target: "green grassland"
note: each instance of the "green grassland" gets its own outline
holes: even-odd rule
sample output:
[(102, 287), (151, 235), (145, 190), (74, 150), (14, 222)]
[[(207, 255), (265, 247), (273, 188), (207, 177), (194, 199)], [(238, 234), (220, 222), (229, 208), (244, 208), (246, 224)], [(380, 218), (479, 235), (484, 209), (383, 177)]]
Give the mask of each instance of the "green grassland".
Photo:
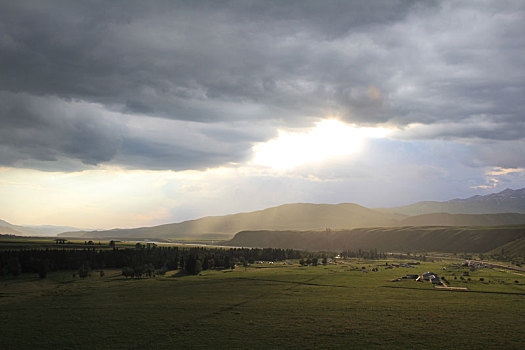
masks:
[[(69, 240), (64, 244), (57, 244), (55, 238), (45, 237), (0, 236), (0, 250), (36, 249), (77, 249), (94, 248), (98, 250), (112, 249), (109, 245), (110, 241), (106, 240), (74, 239)], [(222, 241), (210, 239), (201, 239), (189, 238), (179, 238), (164, 242), (154, 242), (158, 246), (178, 246), (176, 245), (191, 246), (212, 245)], [(144, 245), (150, 241), (124, 241), (115, 241), (115, 247), (120, 248), (134, 248), (137, 242), (139, 242)], [(93, 244), (86, 244), (91, 241)]]
[[(107, 270), (102, 278), (94, 270), (92, 276), (85, 279), (73, 278), (73, 272), (55, 272), (42, 279), (30, 274), (0, 279), (0, 337), (3, 349), (51, 349), (55, 348), (82, 349), (148, 348), (307, 349), (327, 348), (406, 349), (414, 348), (437, 349), (522, 349), (525, 345), (525, 275), (496, 269), (481, 269), (472, 271), (453, 262), (425, 262), (415, 268), (401, 268), (385, 269), (385, 261), (348, 260), (337, 265), (303, 266), (278, 263), (255, 264), (247, 268), (238, 267), (234, 270), (206, 271), (198, 276), (184, 276), (174, 271), (163, 276), (149, 279), (124, 279), (117, 270)], [(431, 270), (446, 277), (450, 286), (467, 287), (467, 291), (439, 290), (430, 284), (411, 280), (391, 281), (408, 273), (420, 273)], [(368, 271), (378, 266), (379, 272), (361, 272), (363, 265)], [(464, 272), (469, 272), (470, 281), (460, 279)]]
[[(111, 249), (109, 246), (109, 241), (104, 241), (94, 240), (92, 245), (85, 244), (90, 240), (70, 240), (65, 244), (56, 244), (55, 238), (25, 237), (18, 236), (14, 237), (0, 237), (0, 250), (36, 249), (83, 249), (87, 248), (106, 249)], [(133, 248), (136, 243), (130, 242), (116, 242), (115, 245), (120, 248)]]

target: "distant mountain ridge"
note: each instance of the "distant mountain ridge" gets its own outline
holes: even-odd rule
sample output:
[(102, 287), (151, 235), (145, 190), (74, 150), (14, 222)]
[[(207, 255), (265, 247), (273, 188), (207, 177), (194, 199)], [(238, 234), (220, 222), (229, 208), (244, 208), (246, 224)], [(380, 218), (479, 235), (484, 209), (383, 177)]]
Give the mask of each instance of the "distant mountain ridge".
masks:
[(11, 234), (25, 236), (54, 236), (60, 233), (70, 231), (77, 231), (82, 229), (66, 226), (42, 225), (38, 226), (36, 225), (26, 226), (18, 225), (14, 225), (4, 220), (0, 220), (0, 234)]
[(525, 214), (513, 213), (487, 214), (460, 214), (438, 213), (432, 213), (413, 216), (410, 216), (400, 221), (400, 225), (405, 226), (490, 226), (513, 225), (521, 225), (525, 224)]
[(509, 213), (525, 213), (525, 188), (513, 190), (508, 188), (500, 192), (486, 195), (478, 195), (463, 199), (458, 198), (443, 202), (433, 201), (424, 201), (415, 203), (410, 205), (390, 208), (378, 208), (377, 210), (387, 213), (397, 213), (410, 216), (417, 215), (435, 213), (464, 214), (486, 214)]
[(339, 204), (319, 204), (299, 203), (297, 204), (288, 204), (252, 212), (210, 217), (159, 226), (127, 229), (117, 229), (102, 231), (65, 232), (59, 235), (65, 237), (77, 237), (103, 239), (163, 239), (189, 237), (194, 237), (218, 239), (230, 238), (237, 232), (247, 230), (305, 230), (344, 229), (374, 227), (412, 226), (492, 226), (525, 224), (525, 214), (513, 213), (489, 214), (460, 214), (438, 213), (408, 216), (369, 209), (356, 204), (347, 203)]
[(231, 238), (237, 232), (248, 229), (267, 230), (279, 230), (294, 229), (298, 230), (336, 228), (384, 226), (391, 226), (397, 224), (399, 215), (379, 212), (352, 203), (334, 204), (322, 204), (298, 203), (296, 204), (287, 204), (258, 211), (220, 216), (206, 217), (199, 219), (164, 225), (131, 229), (117, 229), (104, 231), (78, 232), (67, 232), (59, 235), (66, 237), (117, 238), (123, 237), (134, 238), (170, 238), (194, 236), (198, 235), (206, 237), (220, 235)]
[[(464, 199), (454, 199), (444, 202), (419, 202), (405, 207), (370, 209), (353, 203), (331, 204), (320, 204), (304, 203), (288, 204), (256, 211), (219, 216), (211, 216), (198, 219), (150, 227), (89, 231), (69, 230), (63, 229), (59, 236), (66, 237), (105, 239), (163, 239), (189, 237), (216, 239), (230, 238), (238, 232), (246, 230), (303, 230), (344, 229), (374, 227), (413, 226), (492, 226), (525, 224), (525, 188), (517, 190), (507, 189), (498, 193), (482, 196), (475, 196)], [(7, 223), (9, 228), (27, 235), (43, 235), (45, 227), (41, 226), (37, 228), (11, 225)], [(57, 227), (50, 227), (50, 231), (57, 233)]]

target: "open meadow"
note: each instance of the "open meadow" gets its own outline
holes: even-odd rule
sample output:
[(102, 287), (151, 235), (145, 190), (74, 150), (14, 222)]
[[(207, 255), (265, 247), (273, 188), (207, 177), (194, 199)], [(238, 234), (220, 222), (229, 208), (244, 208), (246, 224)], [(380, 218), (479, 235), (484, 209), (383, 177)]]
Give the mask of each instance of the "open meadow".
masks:
[[(207, 270), (196, 276), (188, 276), (172, 271), (161, 277), (136, 279), (123, 277), (120, 270), (106, 270), (103, 277), (96, 270), (84, 280), (73, 276), (73, 272), (52, 272), (43, 280), (35, 274), (23, 274), (17, 277), (8, 276), (0, 278), (0, 337), (3, 349), (38, 349), (193, 348), (308, 349), (315, 348), (382, 348), (405, 349), (409, 348), (442, 349), (523, 349), (525, 341), (525, 276), (519, 273), (487, 268), (472, 271), (453, 262), (423, 262), (415, 267), (385, 268), (385, 262), (396, 264), (395, 260), (364, 260), (350, 259), (332, 265), (306, 266), (273, 263), (253, 264), (247, 268), (238, 267), (233, 270)], [(420, 274), (431, 270), (446, 278), (450, 287), (467, 287), (467, 291), (439, 289), (429, 283), (403, 279), (397, 282), (391, 281), (408, 274)]]

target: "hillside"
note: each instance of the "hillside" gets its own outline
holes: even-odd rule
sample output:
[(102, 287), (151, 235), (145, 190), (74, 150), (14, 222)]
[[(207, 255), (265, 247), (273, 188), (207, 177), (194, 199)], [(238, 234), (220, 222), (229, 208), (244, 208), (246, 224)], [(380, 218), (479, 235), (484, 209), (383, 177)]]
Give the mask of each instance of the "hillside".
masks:
[(494, 254), (500, 254), (506, 256), (525, 256), (525, 237), (523, 237), (507, 243), (490, 251), (489, 253)]
[(390, 208), (378, 208), (377, 210), (387, 213), (397, 213), (407, 215), (415, 215), (435, 213), (466, 214), (515, 213), (525, 213), (525, 188), (515, 190), (507, 189), (500, 192), (482, 196), (478, 195), (464, 199), (453, 199), (445, 202), (429, 201), (424, 201), (405, 206)]
[(525, 238), (525, 226), (472, 227), (425, 227), (359, 228), (349, 230), (325, 231), (241, 231), (231, 240), (224, 244), (231, 246), (315, 250), (328, 250), (333, 251), (367, 249), (376, 249), (384, 251), (397, 251), (401, 252), (412, 251), (472, 252), (487, 252), (510, 242)]
[(22, 234), (22, 233), (16, 230), (11, 227), (7, 226), (0, 226), (0, 234), (20, 235)]
[(335, 229), (348, 229), (360, 227), (425, 226), (492, 226), (525, 224), (525, 214), (508, 213), (496, 214), (456, 214), (440, 213), (426, 214), (409, 217), (397, 214), (381, 212), (350, 203), (338, 204), (289, 204), (257, 211), (221, 216), (206, 217), (199, 219), (150, 227), (96, 231), (65, 232), (59, 235), (65, 237), (76, 237), (100, 239), (158, 239), (192, 237), (197, 237), (203, 239), (228, 239), (238, 232), (246, 230), (322, 230), (326, 228)]
[(408, 217), (400, 221), (400, 226), (489, 226), (512, 225), (525, 225), (525, 214), (510, 213), (492, 214), (459, 214), (437, 213), (431, 213)]
[(105, 231), (75, 232), (69, 232), (59, 235), (66, 237), (115, 238), (170, 238), (195, 236), (226, 235), (231, 238), (236, 232), (244, 230), (305, 230), (310, 229), (341, 228), (381, 226), (391, 226), (396, 225), (400, 216), (395, 214), (382, 213), (354, 204), (347, 203), (341, 204), (317, 204), (299, 203), (297, 204), (288, 204), (248, 213), (242, 213), (223, 216), (207, 217), (199, 219), (164, 225), (131, 229), (117, 229)]
[(0, 220), (0, 233), (6, 234), (10, 234), (30, 236), (54, 236), (62, 232), (71, 231), (76, 231), (80, 229), (74, 227), (62, 226), (44, 225), (38, 226), (28, 226), (14, 225), (4, 220)]

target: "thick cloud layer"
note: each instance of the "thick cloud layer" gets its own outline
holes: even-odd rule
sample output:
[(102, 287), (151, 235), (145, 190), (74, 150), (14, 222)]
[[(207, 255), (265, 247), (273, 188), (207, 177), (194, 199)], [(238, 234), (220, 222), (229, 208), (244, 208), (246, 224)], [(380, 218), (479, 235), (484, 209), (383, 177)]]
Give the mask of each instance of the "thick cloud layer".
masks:
[[(525, 164), (525, 156), (517, 154), (500, 159), (494, 155), (494, 149), (513, 150), (523, 146), (525, 123), (525, 35), (525, 5), (520, 1), (457, 2), (453, 1), (418, 2), (401, 0), (380, 2), (324, 1), (193, 1), (119, 2), (23, 1), (1, 2), (0, 14), (0, 165), (68, 170), (103, 164), (115, 164), (130, 168), (155, 169), (200, 169), (244, 161), (253, 143), (271, 138), (279, 126), (304, 126), (333, 114), (353, 123), (370, 125), (385, 123), (401, 128), (417, 123), (398, 138), (407, 139), (451, 139), (470, 144), (478, 165), (519, 166)], [(483, 146), (489, 141), (498, 143), (496, 148)]]

